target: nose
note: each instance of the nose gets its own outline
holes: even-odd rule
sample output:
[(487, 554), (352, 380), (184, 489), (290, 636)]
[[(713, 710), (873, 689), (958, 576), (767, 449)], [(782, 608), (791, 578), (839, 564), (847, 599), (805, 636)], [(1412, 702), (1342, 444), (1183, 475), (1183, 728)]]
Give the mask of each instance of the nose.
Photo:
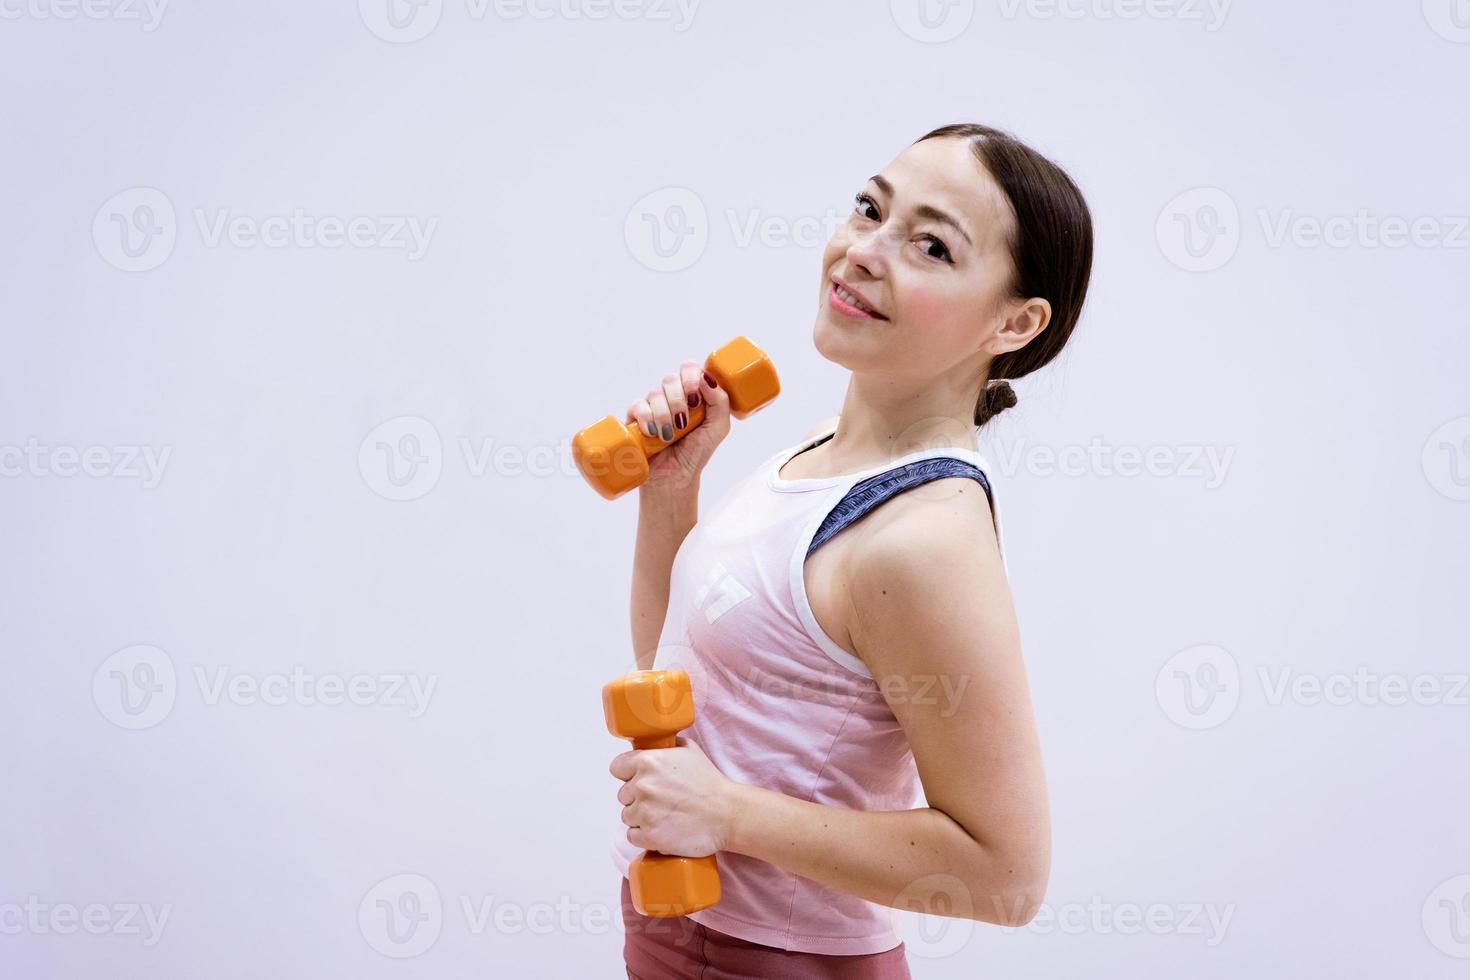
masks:
[(854, 232), (848, 246), (847, 257), (850, 264), (861, 268), (872, 277), (879, 278), (886, 274), (886, 267), (895, 244), (894, 237), (882, 227)]

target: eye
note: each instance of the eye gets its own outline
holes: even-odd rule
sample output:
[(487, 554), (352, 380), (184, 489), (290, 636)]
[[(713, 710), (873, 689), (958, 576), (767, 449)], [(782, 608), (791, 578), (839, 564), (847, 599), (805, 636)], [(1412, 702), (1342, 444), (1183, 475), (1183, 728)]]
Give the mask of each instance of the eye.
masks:
[(953, 259), (949, 250), (945, 244), (939, 239), (931, 235), (925, 235), (921, 237), (938, 248), (938, 252), (926, 252), (925, 254), (944, 261), (953, 264)]
[[(870, 196), (861, 191), (856, 194), (854, 199), (855, 209), (859, 214), (862, 214), (864, 205), (871, 206), (876, 213), (877, 208), (875, 203)], [(870, 217), (864, 214), (863, 217)]]

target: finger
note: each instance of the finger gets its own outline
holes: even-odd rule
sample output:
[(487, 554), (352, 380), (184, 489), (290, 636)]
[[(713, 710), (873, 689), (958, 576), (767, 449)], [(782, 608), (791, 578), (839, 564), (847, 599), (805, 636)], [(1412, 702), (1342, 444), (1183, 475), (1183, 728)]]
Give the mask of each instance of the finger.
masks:
[(680, 376), (687, 403), (691, 409), (696, 407), (704, 401), (701, 394), (702, 378), (702, 369), (699, 364), (693, 361), (685, 361), (680, 367)]
[(653, 418), (652, 409), (647, 399), (639, 399), (630, 406), (625, 420), (636, 422), (640, 430), (652, 437), (656, 436), (657, 431)]
[(681, 430), (687, 426), (688, 410), (688, 404), (683, 385), (681, 374), (670, 374), (665, 376), (663, 384), (666, 399), (670, 406), (674, 429)]
[(609, 766), (610, 773), (617, 778), (625, 781), (633, 778), (637, 770), (637, 762), (634, 749), (621, 753), (612, 760)]
[(623, 808), (620, 814), (620, 818), (623, 823), (630, 827), (640, 827), (643, 814), (641, 805), (635, 804)]
[(658, 437), (666, 441), (672, 441), (673, 429), (673, 415), (668, 403), (667, 389), (670, 375), (666, 375), (658, 386), (650, 391), (647, 398), (652, 408), (654, 421), (658, 431)]
[(714, 416), (728, 410), (728, 396), (725, 391), (707, 370), (701, 369), (700, 376), (700, 389), (701, 396), (707, 407), (707, 411)]
[(631, 781), (625, 781), (616, 794), (619, 802), (626, 807), (636, 802), (637, 796), (637, 792)]

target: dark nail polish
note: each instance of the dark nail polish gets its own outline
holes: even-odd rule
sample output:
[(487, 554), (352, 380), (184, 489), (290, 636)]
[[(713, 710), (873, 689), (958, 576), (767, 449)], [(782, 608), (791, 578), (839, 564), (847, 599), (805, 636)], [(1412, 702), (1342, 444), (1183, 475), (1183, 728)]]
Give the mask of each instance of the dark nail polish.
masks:
[(663, 427), (663, 433), (662, 437), (664, 441), (671, 441), (673, 438), (673, 430), (671, 426), (666, 423)]
[(657, 437), (658, 434), (658, 430), (655, 423), (649, 422), (647, 425), (648, 436), (653, 437)]
[(706, 370), (703, 374), (706, 384), (712, 388), (717, 388), (718, 384), (712, 375)]
[(701, 402), (701, 394), (696, 390), (689, 398), (689, 404), (691, 408), (697, 407)]
[(681, 411), (675, 417), (675, 428), (682, 429), (686, 427), (687, 421), (687, 415)]

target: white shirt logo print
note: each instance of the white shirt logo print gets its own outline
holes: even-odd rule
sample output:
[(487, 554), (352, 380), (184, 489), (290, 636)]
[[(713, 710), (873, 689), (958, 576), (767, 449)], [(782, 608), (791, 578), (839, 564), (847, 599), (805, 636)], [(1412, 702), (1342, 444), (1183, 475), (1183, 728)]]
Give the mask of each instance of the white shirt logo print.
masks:
[(702, 608), (713, 591), (718, 598), (704, 611), (707, 621), (711, 624), (735, 606), (751, 597), (752, 593), (732, 576), (721, 562), (716, 562), (712, 567), (704, 583), (694, 597), (695, 608)]

